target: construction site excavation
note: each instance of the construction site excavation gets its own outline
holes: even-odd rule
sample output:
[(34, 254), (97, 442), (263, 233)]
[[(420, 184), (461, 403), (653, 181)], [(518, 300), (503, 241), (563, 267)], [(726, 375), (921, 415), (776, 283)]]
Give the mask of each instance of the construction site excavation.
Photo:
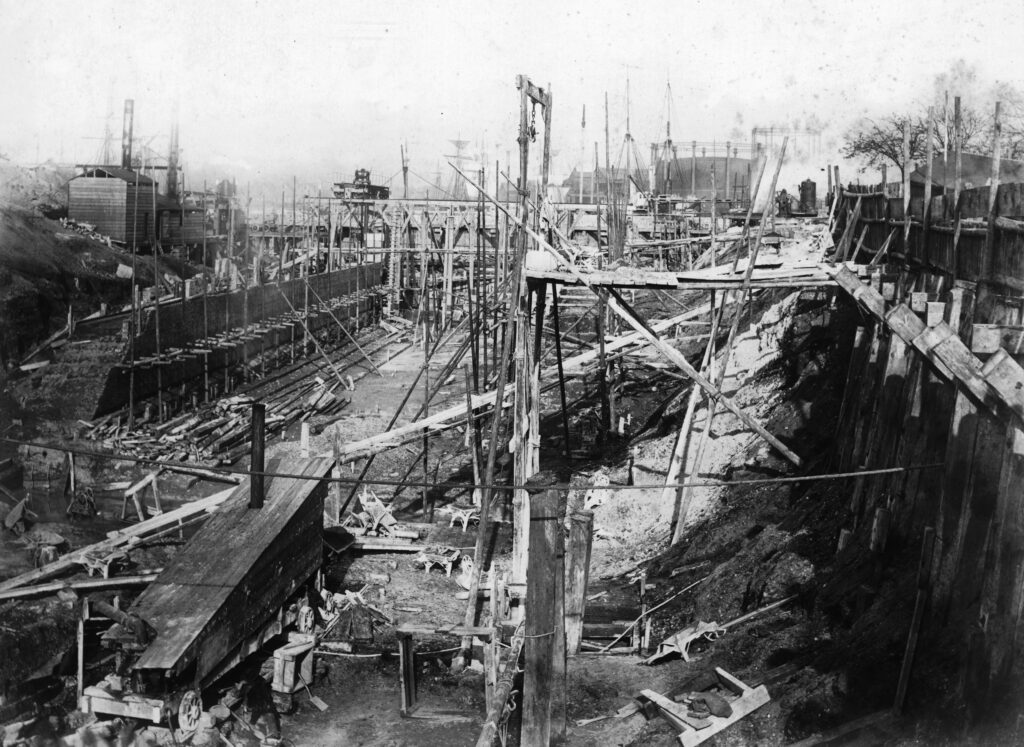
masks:
[(9, 125), (0, 123), (0, 746), (263, 745), (459, 746), (1019, 745), (1024, 733), (1024, 89), (998, 72), (1024, 69), (1024, 19), (984, 0), (966, 35), (960, 5), (910, 2), (899, 14), (921, 19), (896, 62), (875, 28), (887, 5), (762, 7), (756, 3), (627, 8), (608, 2), (499, 5), (394, 2), (379, 6), (183, 2), (172, 8), (110, 2), (6, 9), (0, 44)]

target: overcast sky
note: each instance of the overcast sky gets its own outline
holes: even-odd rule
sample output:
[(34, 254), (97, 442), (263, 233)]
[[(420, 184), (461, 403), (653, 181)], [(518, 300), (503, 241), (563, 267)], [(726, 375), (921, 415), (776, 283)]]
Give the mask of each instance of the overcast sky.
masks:
[(135, 98), (136, 132), (163, 149), (177, 100), (184, 160), (192, 179), (235, 176), (240, 183), (277, 184), (293, 173), (309, 183), (327, 182), (366, 165), (380, 182), (400, 172), (399, 144), (408, 143), (414, 177), (433, 178), (457, 136), (483, 145), (492, 160), (515, 147), (518, 106), (515, 75), (524, 72), (540, 85), (552, 85), (555, 175), (567, 174), (581, 155), (581, 109), (586, 105), (586, 149), (589, 164), (596, 140), (604, 151), (603, 98), (609, 92), (614, 162), (625, 130), (626, 77), (631, 78), (631, 131), (647, 154), (651, 140), (664, 138), (667, 81), (672, 84), (672, 134), (675, 141), (749, 139), (751, 127), (818, 118), (829, 125), (822, 159), (834, 162), (840, 133), (856, 116), (908, 110), (929, 96), (934, 78), (960, 58), (977, 69), (980, 80), (1024, 83), (1024, 3), (1013, 1), (725, 2), (519, 1), (515, 2), (282, 2), (179, 0), (169, 3), (86, 1), (25, 3), (21, 0), (0, 0), (0, 152), (21, 163), (50, 158), (81, 162), (95, 160), (111, 101), (118, 138), (123, 99)]

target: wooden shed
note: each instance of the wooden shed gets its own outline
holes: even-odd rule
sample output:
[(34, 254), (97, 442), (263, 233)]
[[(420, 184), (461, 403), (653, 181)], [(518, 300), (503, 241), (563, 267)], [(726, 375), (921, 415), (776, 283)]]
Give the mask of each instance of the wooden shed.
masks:
[(128, 169), (104, 166), (91, 168), (68, 182), (68, 217), (78, 222), (92, 224), (97, 232), (107, 235), (113, 240), (129, 245), (135, 243), (140, 245), (150, 242), (154, 236), (154, 196), (155, 184), (150, 178)]
[(176, 246), (192, 246), (201, 244), (206, 227), (206, 223), (203, 208), (187, 198), (180, 205), (173, 199), (159, 194), (158, 199), (158, 224), (160, 240), (165, 247)]

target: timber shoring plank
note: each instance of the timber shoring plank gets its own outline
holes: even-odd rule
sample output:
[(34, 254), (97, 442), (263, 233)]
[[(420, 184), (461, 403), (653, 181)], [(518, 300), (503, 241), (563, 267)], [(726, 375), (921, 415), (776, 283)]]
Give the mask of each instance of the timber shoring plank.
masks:
[[(890, 335), (887, 361), (882, 377), (878, 408), (873, 429), (872, 441), (865, 464), (869, 469), (893, 464), (894, 456), (902, 434), (903, 418), (903, 408), (908, 399), (910, 362), (915, 356), (907, 355), (909, 345), (896, 335)], [(863, 517), (872, 515), (875, 509), (883, 495), (890, 476), (885, 474), (867, 477)]]

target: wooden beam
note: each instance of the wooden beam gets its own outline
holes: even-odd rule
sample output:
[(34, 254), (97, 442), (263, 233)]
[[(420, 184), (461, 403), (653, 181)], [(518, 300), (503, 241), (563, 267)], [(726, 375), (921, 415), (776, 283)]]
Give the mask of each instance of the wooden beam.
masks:
[[(375, 453), (382, 449), (391, 448), (420, 438), (425, 430), (436, 432), (457, 426), (465, 422), (467, 404), (460, 404), (446, 408), (424, 418), (373, 436), (339, 445), (338, 458), (344, 463)], [(471, 396), (471, 405), (474, 410), (490, 405), (496, 396), (494, 391)], [(513, 385), (506, 385), (505, 390), (505, 399), (513, 393)], [(502, 408), (512, 405), (503, 398)]]
[(565, 624), (566, 654), (573, 657), (579, 653), (581, 643), (590, 565), (593, 528), (593, 511), (579, 510), (571, 513), (566, 557)]
[[(651, 346), (639, 332), (633, 332), (605, 343), (605, 352), (606, 356), (619, 350), (637, 345), (638, 351)], [(683, 322), (706, 314), (710, 309), (710, 305), (704, 304), (697, 308), (669, 319), (652, 322), (650, 326), (656, 332), (664, 332)], [(565, 359), (564, 368), (567, 374), (573, 374), (579, 369), (599, 358), (599, 350), (590, 350)]]
[(0, 583), (0, 591), (17, 588), (57, 576), (82, 563), (83, 556), (100, 553), (106, 553), (131, 543), (137, 538), (141, 538), (170, 526), (202, 514), (214, 511), (239, 488), (231, 488), (202, 499), (187, 504), (119, 531), (109, 533), (107, 539), (68, 553), (50, 564), (7, 580)]
[(978, 354), (993, 354), (1004, 348), (1010, 355), (1019, 355), (1024, 354), (1024, 325), (974, 324), (971, 339), (971, 352)]
[(543, 489), (544, 485), (556, 481), (554, 475), (541, 473), (532, 481), (540, 490), (532, 493), (530, 503), (530, 551), (528, 561), (525, 632), (526, 641), (525, 648), (522, 743), (532, 745), (550, 745), (553, 730), (551, 708), (554, 688), (560, 685), (554, 681), (554, 666), (555, 636), (561, 628), (556, 624), (556, 584), (552, 583), (552, 575), (561, 542), (561, 518), (558, 511), (558, 495), (556, 491)]
[[(774, 214), (775, 207), (773, 202), (760, 222), (754, 244), (750, 249), (742, 284), (735, 297), (736, 302), (732, 321), (720, 364), (711, 381), (716, 387), (721, 388), (724, 382), (743, 311), (750, 293), (750, 283), (763, 240), (766, 222), (764, 218)], [(717, 411), (717, 402), (709, 400), (705, 421), (695, 452), (691, 474), (699, 474), (706, 446)], [(676, 493), (677, 507), (676, 514), (677, 520), (673, 541), (681, 539), (693, 494), (693, 487), (678, 488)], [(788, 144), (788, 135), (783, 142), (778, 162), (771, 181), (770, 194), (774, 194)], [(724, 313), (724, 306), (719, 311), (716, 321), (719, 325)], [(708, 347), (713, 350), (715, 333), (713, 331)], [(734, 271), (738, 262), (738, 255), (732, 266)]]
[(518, 663), (525, 641), (522, 628), (519, 628), (513, 636), (505, 661), (504, 666), (498, 676), (494, 689), (494, 694), (480, 735), (477, 740), (476, 747), (491, 747), (498, 735), (499, 724), (501, 723), (506, 704), (512, 692), (513, 684), (519, 671)]
[(76, 592), (87, 592), (122, 589), (145, 586), (154, 581), (158, 574), (153, 573), (139, 575), (98, 579), (82, 579), (70, 581), (61, 581), (0, 591), (0, 601), (43, 596), (67, 589)]
[(902, 713), (905, 704), (908, 687), (918, 640), (928, 595), (932, 560), (936, 533), (934, 528), (929, 526), (924, 529), (917, 579), (917, 591), (914, 610), (897, 685), (897, 690), (893, 710), (898, 715)]
[[(631, 326), (654, 344), (662, 354), (678, 366), (696, 383), (713, 397), (718, 399), (746, 425), (782, 453), (785, 457), (798, 466), (802, 463), (799, 457), (740, 408), (694, 369), (679, 351), (663, 342), (652, 329), (631, 310), (614, 289), (610, 289), (609, 307)], [(561, 254), (539, 234), (518, 218), (510, 213), (458, 169), (453, 166), (473, 186), (498, 207), (527, 234), (534, 238), (538, 245), (566, 264), (570, 272), (574, 277), (599, 295), (599, 289), (593, 288), (584, 274), (577, 270), (571, 260)], [(556, 229), (552, 229), (562, 241), (569, 243), (568, 239)]]
[(711, 399), (719, 402), (749, 428), (760, 436), (796, 466), (803, 464), (801, 458), (743, 410), (730, 398), (725, 396), (719, 388), (693, 368), (682, 353), (662, 341), (635, 313), (616, 291), (611, 290), (609, 304), (612, 309), (631, 326), (650, 340), (664, 356), (674, 363), (691, 379), (706, 392)]

